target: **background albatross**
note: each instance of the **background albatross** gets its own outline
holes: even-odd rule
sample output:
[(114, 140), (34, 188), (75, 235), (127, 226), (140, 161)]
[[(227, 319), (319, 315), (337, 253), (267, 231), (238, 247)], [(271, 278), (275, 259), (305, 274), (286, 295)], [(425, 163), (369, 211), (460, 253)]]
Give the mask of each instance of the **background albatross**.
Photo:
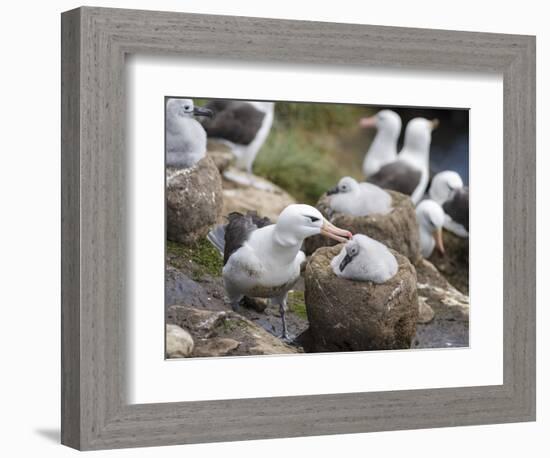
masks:
[(414, 204), (418, 203), (425, 193), (429, 178), (429, 156), (432, 130), (440, 123), (436, 120), (430, 121), (424, 118), (413, 118), (407, 125), (405, 132), (404, 145), (396, 160), (381, 167), (379, 171), (370, 177), (368, 181), (382, 188), (397, 191), (410, 196)]
[(260, 218), (254, 212), (244, 215), (237, 213), (230, 214), (228, 224), (216, 226), (208, 235), (208, 240), (224, 255), (223, 279), (226, 292), (233, 309), (238, 310), (240, 301), (244, 296), (251, 297), (272, 298), (279, 306), (282, 321), (283, 339), (289, 340), (285, 317), (288, 293), (299, 278), (301, 265), (305, 259), (305, 254), (300, 250), (304, 239), (312, 235), (321, 234), (340, 242), (347, 241), (351, 236), (351, 232), (337, 228), (325, 219), (317, 209), (308, 205), (294, 204), (285, 208), (279, 216), (276, 224), (272, 224), (267, 218)]
[(203, 121), (203, 125), (209, 137), (222, 142), (229, 147), (237, 159), (235, 166), (251, 174), (253, 163), (258, 152), (266, 140), (272, 126), (274, 115), (274, 102), (268, 102), (226, 100), (213, 100), (205, 105), (213, 112), (212, 118)]
[(198, 121), (193, 118), (196, 116), (212, 116), (212, 111), (206, 108), (199, 107), (195, 106), (193, 100), (187, 99), (169, 98), (166, 104), (166, 136), (165, 143), (166, 153), (166, 164), (172, 167), (187, 168), (192, 166), (206, 156), (207, 142), (206, 132)]
[(359, 121), (359, 126), (363, 128), (376, 128), (377, 132), (365, 156), (363, 163), (363, 173), (367, 178), (376, 173), (382, 166), (395, 160), (397, 155), (397, 144), (402, 126), (402, 122), (400, 116), (392, 110), (385, 109), (380, 111), (374, 116), (363, 118)]

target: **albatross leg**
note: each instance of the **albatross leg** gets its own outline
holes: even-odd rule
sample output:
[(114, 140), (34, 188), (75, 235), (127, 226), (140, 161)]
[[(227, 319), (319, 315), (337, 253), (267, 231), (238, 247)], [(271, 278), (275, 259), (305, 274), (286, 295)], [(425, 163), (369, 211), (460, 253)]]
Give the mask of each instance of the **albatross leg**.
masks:
[(228, 294), (228, 301), (230, 304), (233, 311), (238, 312), (239, 312), (240, 307), (240, 303), (244, 296), (241, 294)]
[(292, 340), (288, 332), (287, 327), (286, 321), (287, 299), (287, 293), (282, 296), (276, 299), (276, 301), (279, 305), (279, 309), (281, 317), (282, 323), (282, 333), (281, 337), (284, 341), (289, 342)]

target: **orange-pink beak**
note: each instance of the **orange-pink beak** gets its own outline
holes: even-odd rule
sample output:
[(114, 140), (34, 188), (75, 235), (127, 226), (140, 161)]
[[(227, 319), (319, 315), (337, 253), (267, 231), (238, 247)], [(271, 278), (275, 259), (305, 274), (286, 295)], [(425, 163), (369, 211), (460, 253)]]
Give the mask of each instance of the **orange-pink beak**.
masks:
[(346, 242), (354, 235), (350, 231), (338, 228), (334, 225), (325, 219), (321, 228), (321, 234), (325, 236), (340, 242)]
[(375, 128), (376, 126), (376, 116), (370, 116), (372, 117), (367, 117), (359, 119), (359, 126), (362, 128)]
[(433, 234), (433, 238), (434, 238), (437, 249), (439, 250), (442, 255), (445, 255), (445, 250), (443, 242), (442, 232), (442, 228), (438, 228)]

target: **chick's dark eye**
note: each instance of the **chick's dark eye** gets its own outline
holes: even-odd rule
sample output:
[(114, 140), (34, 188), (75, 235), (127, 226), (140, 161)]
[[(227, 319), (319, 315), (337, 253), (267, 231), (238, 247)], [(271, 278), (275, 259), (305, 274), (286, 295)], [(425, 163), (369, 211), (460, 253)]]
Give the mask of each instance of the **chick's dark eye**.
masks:
[(189, 110), (191, 108), (187, 105), (185, 106), (184, 107), (185, 110)]
[(315, 222), (319, 221), (319, 218), (312, 216), (307, 216), (307, 218), (308, 218), (312, 221), (310, 222)]

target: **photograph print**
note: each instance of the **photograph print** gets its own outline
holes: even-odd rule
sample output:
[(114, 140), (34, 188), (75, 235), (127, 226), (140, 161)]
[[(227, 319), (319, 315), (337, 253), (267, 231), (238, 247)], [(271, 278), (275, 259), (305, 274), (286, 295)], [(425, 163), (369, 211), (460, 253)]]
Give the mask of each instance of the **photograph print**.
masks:
[(214, 99), (174, 95), (164, 97), (165, 142), (166, 249), (165, 254), (165, 357), (169, 359), (366, 351), (441, 349), (469, 346), (469, 109)]

